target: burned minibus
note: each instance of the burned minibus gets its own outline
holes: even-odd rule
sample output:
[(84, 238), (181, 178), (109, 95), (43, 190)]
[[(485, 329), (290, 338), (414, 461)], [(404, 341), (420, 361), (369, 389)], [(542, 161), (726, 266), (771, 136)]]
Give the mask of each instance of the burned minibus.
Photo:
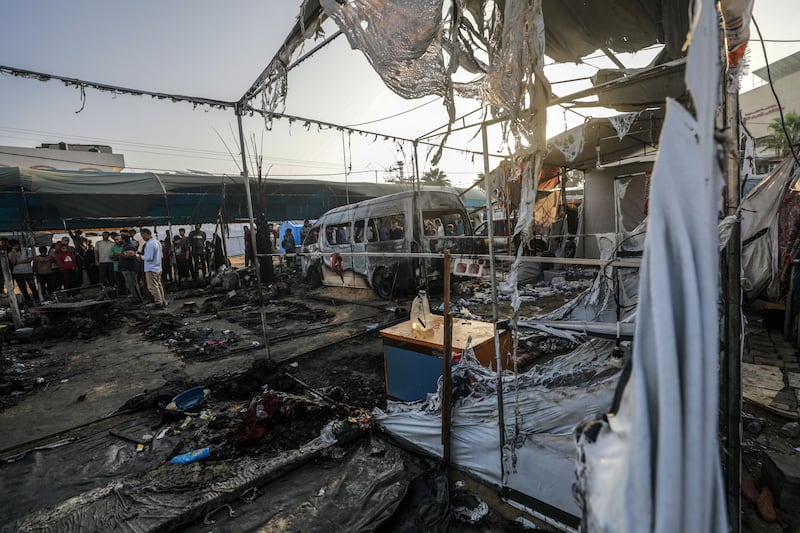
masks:
[(302, 245), (302, 270), (308, 280), (329, 286), (373, 288), (381, 298), (389, 298), (393, 293), (417, 289), (442, 278), (443, 259), (418, 257), (422, 253), (440, 253), (447, 249), (455, 256), (452, 272), (457, 275), (479, 276), (483, 270), (475, 255), (485, 253), (485, 241), (473, 236), (473, 229), (465, 208), (459, 197), (454, 192), (422, 190), (397, 193), (336, 208), (322, 215), (310, 231)]

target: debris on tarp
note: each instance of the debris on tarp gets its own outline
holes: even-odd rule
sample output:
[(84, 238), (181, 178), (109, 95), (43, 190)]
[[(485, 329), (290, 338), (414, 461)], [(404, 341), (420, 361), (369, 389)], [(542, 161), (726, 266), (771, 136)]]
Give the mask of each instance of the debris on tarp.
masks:
[(173, 457), (169, 460), (169, 463), (175, 465), (182, 464), (186, 464), (202, 460), (211, 456), (211, 451), (209, 447), (203, 448), (184, 453)]

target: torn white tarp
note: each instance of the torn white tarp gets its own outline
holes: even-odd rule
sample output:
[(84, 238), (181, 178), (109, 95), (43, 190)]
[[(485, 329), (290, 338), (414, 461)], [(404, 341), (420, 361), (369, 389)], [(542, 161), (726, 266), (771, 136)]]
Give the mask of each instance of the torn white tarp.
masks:
[[(647, 239), (641, 271), (632, 371), (624, 389), (617, 414), (584, 425), (576, 434), (579, 450), (577, 471), (588, 531), (727, 532), (727, 522), (719, 456), (717, 413), (718, 405), (718, 363), (719, 353), (717, 219), (722, 181), (715, 150), (714, 121), (717, 106), (719, 62), (717, 14), (713, 0), (697, 1), (686, 77), (698, 117), (670, 99), (653, 176)], [(691, 193), (675, 195), (675, 190)]]
[[(574, 462), (574, 445), (570, 436), (573, 426), (588, 414), (604, 412), (610, 407), (621, 362), (611, 356), (614, 344), (608, 341), (593, 340), (564, 355), (517, 376), (516, 383), (512, 372), (503, 372), (504, 407), (506, 436), (505, 466), (501, 469), (501, 462), (495, 372), (477, 363), (467, 352), (453, 369), (452, 462), (491, 483), (513, 489), (574, 516), (580, 515), (572, 490)], [(441, 432), (441, 379), (439, 390), (424, 401), (411, 404), (390, 401), (385, 412), (376, 409), (375, 421), (393, 436), (413, 444), (438, 457), (442, 455)]]
[(746, 65), (745, 56), (750, 36), (750, 23), (752, 19), (752, 12), (755, 0), (721, 0), (720, 5), (725, 31), (725, 41), (727, 50), (726, 57), (728, 65), (728, 79), (726, 85), (729, 92), (735, 93), (739, 91), (741, 77)]
[[(559, 308), (537, 318), (529, 317), (528, 322), (556, 320), (613, 322), (618, 321), (618, 313), (620, 322), (633, 322), (638, 299), (639, 269), (606, 266), (601, 268), (591, 287)], [(646, 234), (646, 223), (643, 223), (631, 232), (624, 232), (622, 243), (617, 244), (617, 235), (613, 233), (597, 236), (601, 259), (611, 261), (615, 258), (618, 248), (628, 252), (639, 252), (643, 250), (644, 244), (643, 238)]]
[(780, 255), (779, 251), (780, 213), (787, 191), (793, 188), (799, 174), (792, 158), (789, 158), (759, 183), (740, 203), (742, 250), (742, 285), (748, 299), (754, 298), (766, 288), (769, 296), (774, 299), (780, 292)]

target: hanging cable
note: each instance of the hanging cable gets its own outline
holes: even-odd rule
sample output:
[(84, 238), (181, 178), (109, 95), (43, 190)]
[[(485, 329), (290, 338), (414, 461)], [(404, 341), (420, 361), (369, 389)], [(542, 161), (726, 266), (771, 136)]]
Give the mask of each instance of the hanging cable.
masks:
[(775, 99), (778, 109), (782, 129), (789, 146), (789, 149), (794, 159), (796, 165), (800, 166), (800, 158), (799, 160), (794, 145), (794, 141), (789, 134), (786, 125), (782, 106), (778, 95), (775, 89), (771, 74), (770, 65), (767, 55), (766, 49), (763, 38), (755, 18), (754, 16), (752, 20), (759, 36), (765, 61), (769, 85)]
[(428, 105), (439, 101), (442, 97), (437, 97), (434, 99), (409, 109), (384, 117), (360, 123), (347, 125), (347, 127), (356, 127), (375, 123), (394, 118), (407, 114)]

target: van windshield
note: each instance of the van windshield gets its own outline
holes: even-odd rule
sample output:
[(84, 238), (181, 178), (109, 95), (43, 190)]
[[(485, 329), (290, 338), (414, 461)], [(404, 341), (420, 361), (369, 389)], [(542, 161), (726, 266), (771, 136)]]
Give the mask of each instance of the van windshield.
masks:
[(469, 226), (466, 222), (463, 213), (457, 210), (443, 211), (423, 211), (423, 231), (425, 236), (461, 236), (469, 234)]

